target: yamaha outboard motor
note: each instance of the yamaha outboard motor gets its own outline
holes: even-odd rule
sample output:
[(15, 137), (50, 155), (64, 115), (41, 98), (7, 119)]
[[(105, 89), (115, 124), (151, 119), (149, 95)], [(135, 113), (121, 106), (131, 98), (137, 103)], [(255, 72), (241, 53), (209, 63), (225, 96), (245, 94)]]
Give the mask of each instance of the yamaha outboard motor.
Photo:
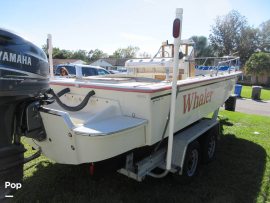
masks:
[(39, 48), (30, 42), (15, 34), (0, 28), (0, 201), (6, 195), (11, 192), (11, 188), (5, 188), (5, 182), (17, 183), (21, 181), (23, 174), (23, 164), (25, 161), (23, 154), (25, 150), (19, 138), (23, 135), (40, 140), (47, 138), (38, 110), (38, 103), (48, 89), (48, 77), (49, 69), (46, 54)]

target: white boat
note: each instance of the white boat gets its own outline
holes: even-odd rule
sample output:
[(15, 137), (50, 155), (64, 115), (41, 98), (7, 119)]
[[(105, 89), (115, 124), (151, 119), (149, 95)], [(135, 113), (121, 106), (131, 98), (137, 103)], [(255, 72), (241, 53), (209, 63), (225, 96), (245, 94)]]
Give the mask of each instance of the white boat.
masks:
[[(40, 111), (47, 138), (42, 140), (26, 138), (29, 143), (35, 148), (40, 149), (43, 154), (58, 163), (71, 164), (91, 163), (106, 160), (129, 152), (133, 150), (155, 145), (169, 136), (168, 151), (171, 151), (173, 135), (218, 109), (229, 97), (240, 72), (232, 71), (196, 77), (191, 77), (194, 70), (187, 57), (181, 59), (178, 66), (178, 54), (173, 57), (166, 57), (150, 59), (135, 59), (127, 62), (127, 68), (133, 69), (126, 75), (109, 75), (89, 77), (83, 77), (78, 74), (76, 78), (51, 78), (50, 87), (57, 93), (61, 92), (60, 101), (41, 107)], [(174, 53), (178, 53), (180, 45), (180, 35), (174, 42)], [(171, 154), (167, 154), (168, 169), (170, 169), (171, 161)], [(80, 110), (76, 106), (86, 103), (86, 106)], [(167, 130), (169, 116), (171, 121)], [(180, 74), (177, 73), (180, 68)]]
[[(50, 82), (50, 86), (56, 93), (68, 88), (70, 91), (61, 97), (61, 101), (64, 105), (71, 106), (79, 105), (84, 99), (89, 92), (91, 96), (87, 105), (79, 111), (70, 111), (65, 109), (57, 103), (55, 103), (42, 107), (41, 111), (41, 115), (47, 136), (46, 140), (39, 141), (30, 139), (27, 140), (34, 148), (40, 148), (43, 154), (53, 160), (59, 163), (72, 164), (77, 164), (102, 161), (122, 154), (135, 149), (147, 146), (153, 146), (165, 137), (169, 137), (169, 130), (165, 130), (165, 134), (163, 134), (169, 116), (173, 83), (170, 78), (170, 74), (177, 56), (176, 58), (142, 59), (135, 59), (127, 62), (127, 68), (144, 68), (148, 69), (141, 74), (137, 70), (130, 75), (112, 75), (89, 77), (85, 78), (80, 76), (76, 78), (51, 78)], [(179, 73), (182, 79), (176, 82), (177, 92), (177, 96), (175, 102), (173, 134), (206, 116), (220, 107), (229, 97), (237, 79), (239, 72), (229, 72), (197, 77), (189, 77), (191, 67), (184, 64), (186, 59), (182, 59), (176, 67), (181, 69), (181, 63), (183, 66), (183, 71)], [(164, 69), (164, 77), (160, 81), (160, 73), (154, 73), (147, 68), (158, 70)], [(175, 44), (176, 54), (178, 51)]]
[[(0, 29), (0, 82), (0, 102), (1, 122), (5, 124), (1, 126), (0, 143), (0, 179), (3, 183), (7, 178), (20, 182), (23, 174), (23, 164), (32, 160), (42, 153), (49, 158), (59, 163), (70, 164), (90, 163), (90, 173), (93, 172), (93, 167), (104, 163), (110, 163), (109, 168), (116, 164), (115, 170), (140, 182), (147, 175), (157, 178), (161, 178), (171, 172), (191, 177), (195, 175), (200, 161), (207, 162), (211, 161), (214, 157), (219, 126), (217, 119), (218, 109), (228, 98), (240, 73), (237, 69), (225, 71), (217, 71), (195, 77), (195, 66), (193, 58), (192, 42), (181, 40), (180, 36), (182, 16), (182, 9), (177, 9), (173, 30), (174, 44), (164, 43), (160, 50), (160, 58), (155, 57), (151, 59), (135, 59), (126, 61), (127, 75), (119, 74), (83, 77), (82, 67), (76, 66), (76, 76), (71, 78), (51, 75), (50, 82), (47, 76), (49, 67), (45, 53), (39, 48), (17, 35), (4, 29)], [(22, 135), (38, 151), (31, 156), (24, 159), (23, 154), (25, 150), (21, 139)], [(53, 73), (51, 40), (49, 36), (49, 58), (51, 74)], [(0, 189), (0, 199), (11, 192), (12, 188)], [(165, 170), (160, 174), (153, 173), (153, 169), (158, 167)], [(203, 118), (213, 112), (211, 120)], [(178, 52), (181, 45), (184, 51)]]
[[(39, 142), (35, 140), (34, 142), (30, 139), (32, 146), (41, 148), (43, 154), (59, 163), (72, 164), (76, 164), (94, 162), (105, 160), (136, 148), (153, 145), (162, 139), (162, 133), (165, 127), (170, 108), (171, 90), (171, 82), (159, 81), (150, 79), (131, 77), (123, 77), (108, 75), (108, 76), (86, 79), (63, 78), (62, 80), (58, 79), (52, 79), (50, 83), (55, 92), (59, 92), (65, 88), (70, 88), (70, 93), (65, 94), (61, 99), (63, 103), (72, 106), (78, 105), (89, 91), (95, 91), (95, 95), (91, 97), (86, 107), (78, 112), (67, 111), (62, 108), (56, 103), (44, 107), (41, 113), (42, 118), (48, 138), (47, 140)], [(237, 72), (223, 75), (200, 77), (191, 79), (181, 80), (177, 82), (178, 90), (174, 133), (193, 123), (217, 109), (225, 102), (230, 95), (236, 81)], [(168, 136), (168, 130), (165, 135)]]

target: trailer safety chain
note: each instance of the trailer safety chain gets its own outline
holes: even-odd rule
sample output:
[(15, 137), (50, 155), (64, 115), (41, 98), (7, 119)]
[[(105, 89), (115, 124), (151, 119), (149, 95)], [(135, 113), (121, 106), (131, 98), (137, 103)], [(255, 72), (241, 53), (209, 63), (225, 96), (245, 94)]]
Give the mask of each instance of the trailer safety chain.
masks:
[(152, 172), (149, 172), (148, 175), (154, 178), (162, 178), (166, 176), (169, 172), (169, 170), (163, 170), (165, 171), (160, 174), (156, 174)]

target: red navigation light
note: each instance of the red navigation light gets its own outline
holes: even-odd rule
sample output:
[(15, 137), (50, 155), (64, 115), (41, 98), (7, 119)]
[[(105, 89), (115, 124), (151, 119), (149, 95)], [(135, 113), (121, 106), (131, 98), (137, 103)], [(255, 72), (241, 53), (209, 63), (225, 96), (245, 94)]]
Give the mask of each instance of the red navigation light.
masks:
[(173, 23), (173, 36), (174, 38), (178, 38), (180, 34), (180, 19), (175, 19)]

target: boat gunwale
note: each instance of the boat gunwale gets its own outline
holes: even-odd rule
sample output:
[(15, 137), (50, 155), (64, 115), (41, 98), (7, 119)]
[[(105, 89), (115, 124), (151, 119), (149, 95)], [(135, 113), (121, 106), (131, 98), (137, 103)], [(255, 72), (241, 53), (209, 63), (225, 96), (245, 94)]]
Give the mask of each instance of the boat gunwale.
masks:
[[(164, 91), (169, 90), (172, 88), (170, 84), (166, 84), (166, 86), (160, 87), (149, 88), (149, 86), (143, 89), (139, 86), (127, 87), (116, 86), (112, 87), (108, 86), (108, 84), (104, 85), (88, 84), (79, 84), (74, 81), (70, 82), (66, 82), (50, 81), (50, 85), (54, 85), (70, 87), (85, 88), (99, 89), (106, 90), (118, 91), (127, 92), (149, 93), (155, 93)], [(198, 85), (202, 83), (207, 83), (203, 85), (206, 85), (211, 82), (211, 83), (216, 82), (228, 80), (236, 77), (242, 73), (240, 72), (229, 73), (231, 74), (214, 76), (205, 78), (199, 78), (201, 79), (195, 78), (189, 79), (188, 83), (187, 80), (181, 80), (184, 82), (176, 85), (178, 88), (190, 86), (196, 84), (194, 85)], [(193, 88), (198, 87), (196, 86)]]

